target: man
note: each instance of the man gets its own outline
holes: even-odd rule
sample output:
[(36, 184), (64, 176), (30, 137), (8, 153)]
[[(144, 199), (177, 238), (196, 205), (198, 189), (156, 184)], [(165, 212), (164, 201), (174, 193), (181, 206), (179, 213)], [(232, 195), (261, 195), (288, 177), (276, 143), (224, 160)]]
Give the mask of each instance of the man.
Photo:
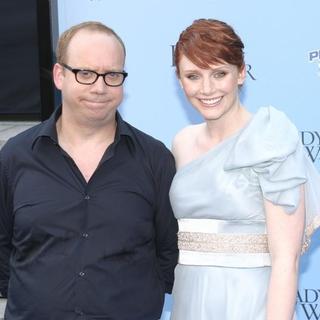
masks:
[(2, 295), (8, 299), (5, 316), (7, 320), (129, 319), (133, 320), (158, 319), (161, 314), (165, 292), (171, 292), (173, 272), (177, 260), (176, 223), (169, 203), (168, 192), (175, 170), (173, 158), (163, 144), (123, 121), (117, 110), (123, 98), (123, 83), (127, 75), (124, 71), (125, 47), (118, 35), (112, 30), (98, 22), (87, 22), (75, 26), (64, 32), (59, 39), (57, 50), (57, 62), (53, 68), (54, 85), (62, 91), (62, 106), (46, 121), (9, 140), (0, 153), (0, 202), (0, 290)]

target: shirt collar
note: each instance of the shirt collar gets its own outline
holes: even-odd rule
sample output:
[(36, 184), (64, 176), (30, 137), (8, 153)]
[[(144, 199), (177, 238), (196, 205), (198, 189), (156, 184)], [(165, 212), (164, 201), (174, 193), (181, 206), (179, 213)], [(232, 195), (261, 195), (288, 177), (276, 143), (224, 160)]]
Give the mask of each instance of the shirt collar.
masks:
[[(61, 106), (56, 109), (48, 119), (43, 122), (41, 127), (39, 131), (34, 138), (32, 142), (32, 149), (34, 146), (39, 139), (39, 138), (44, 137), (50, 138), (53, 142), (57, 144), (58, 140), (56, 126), (57, 121), (61, 115), (62, 111), (62, 107)], [(121, 136), (125, 136), (129, 138), (128, 141), (130, 147), (134, 145), (134, 136), (128, 124), (122, 118), (119, 112), (117, 110), (116, 115), (117, 128), (115, 135), (115, 141), (116, 143), (120, 140)]]
[(119, 112), (117, 110), (116, 115), (117, 128), (116, 131), (116, 138), (122, 136), (122, 135), (127, 136), (131, 138), (132, 141), (134, 138), (133, 134), (129, 127), (128, 123), (125, 122), (122, 118)]

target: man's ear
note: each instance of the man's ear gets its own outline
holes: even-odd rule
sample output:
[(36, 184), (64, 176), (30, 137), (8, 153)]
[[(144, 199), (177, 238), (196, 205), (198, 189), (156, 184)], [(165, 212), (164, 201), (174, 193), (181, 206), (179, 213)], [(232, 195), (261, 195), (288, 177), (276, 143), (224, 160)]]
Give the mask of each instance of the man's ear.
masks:
[(61, 90), (63, 82), (65, 76), (64, 73), (64, 69), (60, 64), (56, 63), (54, 64), (52, 75), (53, 73), (53, 79), (54, 83), (57, 88), (57, 89)]

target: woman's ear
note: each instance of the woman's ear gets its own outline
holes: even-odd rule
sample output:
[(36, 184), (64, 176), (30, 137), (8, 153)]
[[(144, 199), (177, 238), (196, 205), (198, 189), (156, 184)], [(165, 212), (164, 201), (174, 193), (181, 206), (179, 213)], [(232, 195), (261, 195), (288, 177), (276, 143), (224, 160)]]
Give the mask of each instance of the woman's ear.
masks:
[(246, 65), (244, 64), (239, 71), (238, 80), (238, 85), (242, 85), (244, 82), (246, 78)]
[(182, 89), (184, 89), (183, 86), (181, 79), (179, 78), (178, 80), (180, 85)]

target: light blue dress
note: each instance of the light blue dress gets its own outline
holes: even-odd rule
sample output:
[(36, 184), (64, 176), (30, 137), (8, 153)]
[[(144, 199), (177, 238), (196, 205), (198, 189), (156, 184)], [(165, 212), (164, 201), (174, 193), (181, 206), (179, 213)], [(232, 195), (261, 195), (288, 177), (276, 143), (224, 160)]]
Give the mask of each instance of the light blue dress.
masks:
[(262, 108), (253, 116), (248, 124), (237, 133), (216, 146), (205, 154), (178, 170), (171, 186), (170, 197), (174, 213), (179, 223), (179, 263), (176, 268), (173, 292), (173, 301), (172, 320), (265, 320), (267, 292), (271, 267), (270, 257), (268, 253), (264, 206), (263, 202), (265, 198), (277, 205), (283, 206), (287, 214), (293, 214), (299, 203), (300, 187), (303, 183), (305, 187), (306, 215), (306, 230), (303, 249), (307, 247), (311, 234), (320, 224), (320, 180), (318, 172), (308, 158), (300, 141), (298, 131), (283, 113), (272, 107)]

